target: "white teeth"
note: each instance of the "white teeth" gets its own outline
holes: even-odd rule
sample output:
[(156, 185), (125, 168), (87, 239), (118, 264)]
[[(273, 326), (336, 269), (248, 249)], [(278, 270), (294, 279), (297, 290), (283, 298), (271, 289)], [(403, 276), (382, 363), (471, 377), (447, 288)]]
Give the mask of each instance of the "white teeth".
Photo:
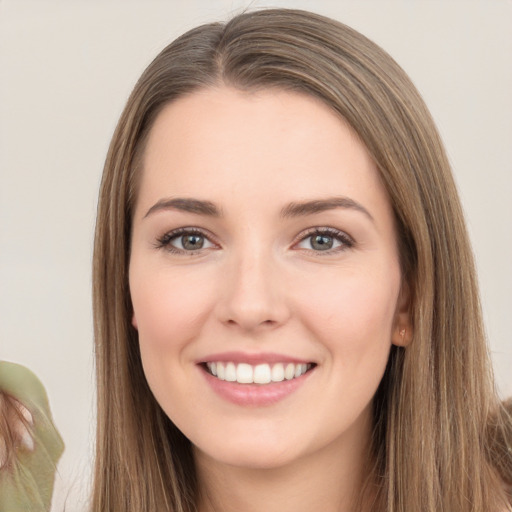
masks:
[(251, 365), (241, 363), (243, 364), (238, 364), (236, 372), (236, 379), (238, 383), (253, 383), (253, 369)]
[(271, 380), (274, 382), (280, 382), (284, 380), (285, 373), (284, 372), (284, 365), (281, 363), (277, 363), (279, 364), (275, 364), (272, 368), (271, 375)]
[(254, 383), (261, 384), (266, 384), (271, 382), (271, 370), (269, 364), (261, 364), (254, 367)]
[(295, 365), (292, 363), (288, 363), (285, 370), (285, 379), (287, 380), (291, 380), (295, 375)]
[(225, 368), (225, 380), (231, 382), (235, 382), (237, 379), (237, 374), (236, 367), (233, 362), (228, 362)]
[(217, 377), (221, 380), (225, 380), (225, 372), (224, 363), (219, 362), (216, 366), (217, 373)]
[(311, 364), (278, 363), (271, 365), (265, 363), (253, 366), (247, 363), (242, 363), (236, 364), (232, 362), (207, 362), (206, 366), (209, 372), (220, 380), (224, 380), (230, 382), (236, 382), (242, 384), (267, 384), (271, 382), (280, 382), (300, 377), (311, 368)]

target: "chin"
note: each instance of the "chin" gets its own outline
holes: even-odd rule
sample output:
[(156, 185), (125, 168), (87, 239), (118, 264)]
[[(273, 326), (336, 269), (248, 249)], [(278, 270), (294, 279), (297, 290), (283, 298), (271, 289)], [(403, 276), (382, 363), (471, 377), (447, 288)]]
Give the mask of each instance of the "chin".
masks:
[(196, 448), (194, 449), (196, 456), (200, 456), (198, 452), (210, 459), (214, 459), (217, 463), (234, 467), (255, 470), (267, 470), (280, 468), (288, 465), (294, 461), (298, 455), (269, 447), (248, 448), (236, 447), (232, 446), (227, 452), (219, 453), (205, 453)]

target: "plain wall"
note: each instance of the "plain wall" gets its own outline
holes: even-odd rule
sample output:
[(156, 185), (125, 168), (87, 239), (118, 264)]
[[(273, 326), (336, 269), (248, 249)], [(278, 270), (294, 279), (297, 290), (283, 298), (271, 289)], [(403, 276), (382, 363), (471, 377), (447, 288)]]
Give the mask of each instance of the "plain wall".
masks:
[[(68, 446), (59, 468), (54, 510), (61, 510), (67, 496), (67, 511), (83, 510), (80, 497), (86, 494), (94, 431), (94, 393), (91, 302), (91, 255), (97, 191), (108, 143), (127, 96), (141, 72), (160, 49), (184, 31), (206, 21), (223, 20), (249, 5), (249, 1), (158, 1), (0, 0), (0, 358), (27, 365), (37, 373), (47, 387), (56, 422)], [(503, 396), (512, 394), (512, 67), (512, 2), (504, 0), (400, 0), (282, 1), (250, 2), (250, 7), (281, 6), (310, 9), (336, 18), (356, 28), (385, 48), (407, 71), (428, 103), (447, 147), (462, 198), (478, 264), (484, 312), (499, 388)]]

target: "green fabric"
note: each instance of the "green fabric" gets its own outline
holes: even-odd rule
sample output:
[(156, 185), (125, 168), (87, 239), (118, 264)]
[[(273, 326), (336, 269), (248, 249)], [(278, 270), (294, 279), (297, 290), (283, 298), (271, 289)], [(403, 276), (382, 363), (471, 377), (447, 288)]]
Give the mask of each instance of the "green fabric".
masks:
[(64, 444), (53, 422), (46, 392), (41, 382), (31, 371), (22, 366), (12, 363), (0, 361), (0, 392), (15, 398), (29, 410), (33, 417), (33, 424), (31, 431), (34, 442), (34, 450), (30, 451), (21, 447), (17, 451), (13, 464), (0, 469), (0, 512), (46, 512), (50, 509), (56, 465), (64, 449)]

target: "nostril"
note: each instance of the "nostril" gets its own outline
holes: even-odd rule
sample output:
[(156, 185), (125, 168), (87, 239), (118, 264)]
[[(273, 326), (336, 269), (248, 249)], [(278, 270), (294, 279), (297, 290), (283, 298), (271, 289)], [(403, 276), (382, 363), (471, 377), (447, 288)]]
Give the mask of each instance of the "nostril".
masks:
[(252, 330), (263, 327), (274, 327), (278, 322), (274, 320), (270, 319), (261, 321), (258, 320), (244, 319), (237, 320), (233, 319), (229, 319), (226, 323), (232, 326), (238, 326), (244, 329), (248, 330)]

